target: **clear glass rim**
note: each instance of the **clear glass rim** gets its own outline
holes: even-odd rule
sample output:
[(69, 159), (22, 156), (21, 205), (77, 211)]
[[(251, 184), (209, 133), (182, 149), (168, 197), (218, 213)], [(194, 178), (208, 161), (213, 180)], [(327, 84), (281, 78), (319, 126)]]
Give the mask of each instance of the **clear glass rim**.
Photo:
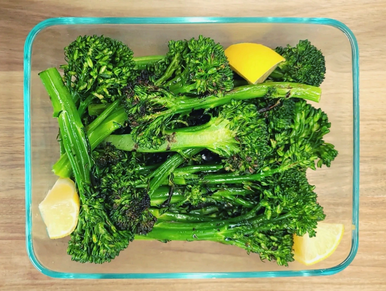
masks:
[[(336, 274), (349, 266), (355, 257), (358, 249), (359, 235), (359, 153), (360, 138), (359, 125), (360, 120), (359, 115), (359, 50), (356, 38), (352, 31), (343, 23), (337, 20), (328, 18), (303, 18), (281, 17), (150, 17), (60, 17), (47, 19), (39, 23), (31, 30), (26, 39), (24, 47), (24, 87), (23, 91), (24, 115), (25, 181), (26, 237), (26, 247), (29, 258), (33, 265), (42, 273), (50, 277), (58, 278), (85, 279), (202, 279), (225, 278), (251, 278), (274, 277), (319, 276)], [(286, 270), (280, 271), (246, 272), (209, 272), (181, 273), (65, 273), (53, 271), (44, 267), (36, 257), (33, 249), (32, 236), (31, 193), (31, 165), (30, 98), (30, 80), (32, 44), (37, 34), (45, 28), (56, 25), (85, 25), (108, 24), (209, 24), (212, 23), (262, 23), (311, 24), (331, 26), (340, 30), (345, 34), (351, 44), (352, 60), (353, 104), (353, 190), (352, 201), (353, 205), (352, 222), (352, 242), (350, 252), (346, 259), (336, 266), (329, 268), (293, 271)]]

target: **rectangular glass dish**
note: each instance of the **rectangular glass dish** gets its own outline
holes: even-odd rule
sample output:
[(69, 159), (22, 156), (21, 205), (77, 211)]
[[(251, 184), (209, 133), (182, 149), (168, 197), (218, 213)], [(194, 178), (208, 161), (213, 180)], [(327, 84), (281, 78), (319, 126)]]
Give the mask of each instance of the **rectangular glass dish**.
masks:
[[(227, 278), (307, 276), (331, 275), (343, 270), (352, 262), (358, 249), (359, 201), (359, 75), (358, 46), (355, 37), (348, 27), (336, 20), (321, 18), (209, 18), (197, 17), (193, 18), (59, 18), (47, 19), (34, 27), (26, 38), (24, 53), (25, 174), (26, 228), (26, 245), (29, 257), (34, 266), (45, 275), (58, 278)], [(59, 156), (59, 146), (56, 138), (58, 131), (57, 121), (52, 117), (52, 105), (38, 75), (40, 71), (64, 63), (64, 47), (81, 35), (103, 35), (123, 41), (134, 51), (134, 56), (157, 55), (166, 53), (168, 39), (188, 39), (202, 34), (211, 37), (225, 47), (238, 42), (257, 42), (271, 47), (293, 45), (302, 39), (308, 39), (325, 54), (327, 71), (325, 82), (321, 85), (322, 93), (321, 103), (312, 105), (322, 108), (328, 115), (332, 125), (330, 133), (325, 140), (334, 144), (340, 153), (330, 167), (308, 172), (310, 183), (316, 186), (319, 201), (326, 211), (326, 222), (343, 223), (345, 227), (345, 234), (337, 250), (327, 259), (315, 265), (307, 267), (296, 262), (290, 263), (289, 267), (280, 267), (274, 262), (261, 262), (257, 254), (248, 254), (243, 250), (235, 247), (208, 242), (170, 242), (165, 244), (154, 241), (135, 241), (112, 262), (100, 265), (75, 263), (66, 252), (68, 238), (50, 240), (37, 207), (57, 179), (50, 169)]]

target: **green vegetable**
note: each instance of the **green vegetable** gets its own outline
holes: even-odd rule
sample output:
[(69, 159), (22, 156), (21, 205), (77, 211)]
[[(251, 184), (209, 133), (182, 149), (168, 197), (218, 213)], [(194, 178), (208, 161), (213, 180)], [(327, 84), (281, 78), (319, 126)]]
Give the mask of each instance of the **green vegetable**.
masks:
[(316, 86), (320, 86), (325, 78), (326, 68), (324, 54), (308, 40), (300, 40), (298, 44), (294, 46), (277, 47), (275, 51), (286, 59), (284, 62), (279, 63), (278, 67), (274, 70), (270, 76), (270, 78), (276, 81), (295, 82)]
[[(169, 240), (196, 241), (212, 241), (237, 246), (244, 249), (248, 252), (257, 253), (262, 260), (275, 260), (278, 265), (286, 265), (293, 260), (292, 247), (294, 233), (301, 236), (308, 232), (311, 237), (315, 235), (315, 230), (317, 223), (325, 218), (324, 210), (317, 202), (317, 195), (313, 192), (314, 188), (307, 181), (305, 170), (297, 168), (265, 178), (264, 183), (251, 185), (258, 199), (252, 209), (244, 214), (224, 220), (220, 219), (203, 222), (171, 222), (166, 219), (156, 223), (151, 231), (144, 237), (162, 241)], [(136, 236), (136, 240), (143, 237)]]
[(61, 134), (63, 141), (63, 145), (67, 153), (74, 173), (76, 184), (81, 203), (77, 227), (71, 235), (68, 245), (68, 253), (74, 261), (84, 262), (101, 263), (108, 262), (115, 258), (121, 251), (127, 247), (129, 243), (134, 237), (134, 233), (119, 231), (110, 220), (107, 214), (104, 203), (95, 197), (95, 190), (92, 185), (91, 180), (91, 175), (93, 162), (89, 153), (89, 144), (84, 131), (84, 127), (70, 93), (63, 83), (60, 75), (56, 68), (49, 68), (39, 74), (42, 81), (51, 99), (55, 117), (57, 118)]
[(241, 85), (229, 66), (222, 46), (209, 37), (201, 36), (187, 40), (169, 40), (166, 56), (145, 56), (134, 58), (131, 49), (118, 40), (95, 36), (81, 36), (65, 48), (65, 61), (63, 78), (54, 67), (39, 73), (48, 93), (59, 125), (60, 159), (53, 165), (53, 172), (60, 177), (69, 177), (75, 180), (81, 203), (78, 225), (70, 237), (67, 251), (73, 260), (80, 262), (102, 263), (111, 261), (135, 239), (166, 242), (174, 240), (193, 241), (211, 241), (235, 246), (259, 255), (262, 260), (276, 261), (278, 265), (286, 266), (293, 261), (293, 234), (314, 236), (317, 223), (325, 218), (323, 208), (318, 204), (314, 186), (309, 184), (306, 174), (307, 170), (330, 165), (338, 153), (334, 146), (323, 139), (330, 131), (331, 124), (326, 113), (313, 107), (308, 101), (319, 102), (325, 71), (324, 57), (309, 41), (302, 41), (295, 47), (276, 48), (287, 59), (271, 75), (268, 81), (255, 85)]
[(64, 49), (66, 63), (60, 66), (64, 72), (63, 78), (66, 85), (72, 94), (76, 103), (80, 101), (78, 110), (81, 118), (90, 103), (101, 103), (112, 102), (122, 97), (124, 89), (130, 82), (135, 80), (138, 74), (133, 57), (133, 53), (129, 47), (120, 41), (103, 36), (86, 36), (80, 36)]
[(230, 91), (233, 87), (233, 73), (229, 65), (222, 46), (210, 38), (201, 35), (197, 38), (192, 38), (189, 40), (169, 41), (168, 46), (169, 50), (165, 57), (147, 67), (151, 74), (150, 79), (156, 87), (163, 87), (174, 93), (201, 95), (205, 94), (220, 95), (225, 92)]
[(128, 96), (125, 107), (132, 130), (132, 137), (139, 147), (152, 148), (157, 148), (165, 142), (164, 130), (171, 127), (175, 124), (183, 123), (183, 120), (179, 119), (180, 115), (187, 114), (193, 110), (204, 109), (210, 109), (227, 104), (233, 100), (245, 100), (259, 98), (268, 96), (272, 98), (301, 98), (315, 101), (319, 101), (321, 91), (320, 88), (301, 84), (281, 83), (261, 83), (263, 84), (252, 85), (239, 87), (225, 94), (223, 97), (211, 96), (200, 98), (192, 98), (184, 96), (177, 97), (166, 90), (148, 86), (135, 86)]
[(287, 168), (295, 165), (314, 169), (323, 165), (330, 166), (332, 160), (336, 157), (337, 153), (333, 145), (324, 142), (323, 137), (329, 133), (331, 125), (326, 114), (321, 110), (315, 108), (303, 100), (281, 100), (281, 104), (266, 112), (254, 104), (246, 104), (242, 102), (232, 102), (222, 107), (219, 115), (211, 119), (208, 123), (197, 126), (165, 131), (161, 134), (165, 136), (165, 142), (157, 148), (143, 148), (135, 143), (132, 135), (110, 135), (105, 141), (110, 143), (119, 149), (128, 151), (135, 150), (139, 152), (150, 152), (175, 151), (189, 148), (204, 147), (226, 159), (223, 160), (225, 169), (239, 173), (251, 173), (271, 170), (275, 167), (282, 167)]
[[(143, 148), (134, 142), (132, 135), (110, 135), (105, 141), (111, 143), (119, 149), (130, 151), (135, 150), (138, 152), (152, 152), (175, 151), (191, 148), (206, 148), (219, 155), (228, 159), (226, 167), (243, 171), (254, 172), (271, 148), (268, 144), (269, 140), (269, 136), (266, 121), (263, 115), (259, 113), (257, 106), (253, 104), (248, 104), (238, 101), (234, 101), (221, 107), (220, 115), (214, 117), (207, 123), (202, 125), (166, 130), (162, 133), (164, 137), (165, 142), (157, 148)], [(236, 167), (235, 158), (239, 161)]]

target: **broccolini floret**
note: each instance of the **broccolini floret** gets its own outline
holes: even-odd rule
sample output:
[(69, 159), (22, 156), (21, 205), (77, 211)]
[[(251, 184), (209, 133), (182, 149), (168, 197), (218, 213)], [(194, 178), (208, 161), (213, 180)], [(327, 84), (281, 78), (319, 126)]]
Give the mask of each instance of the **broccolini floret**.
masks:
[(301, 83), (316, 86), (320, 86), (325, 79), (326, 69), (325, 58), (322, 52), (308, 40), (300, 40), (299, 43), (294, 46), (276, 47), (275, 51), (285, 58), (285, 62), (280, 62), (278, 66), (270, 76), (270, 78), (276, 81), (293, 82)]
[(90, 155), (89, 150), (90, 146), (79, 114), (74, 103), (70, 93), (63, 83), (60, 75), (56, 68), (50, 68), (40, 73), (40, 77), (50, 96), (54, 111), (54, 115), (57, 119), (62, 137), (64, 146), (73, 170), (76, 184), (81, 203), (77, 225), (70, 238), (67, 251), (72, 260), (82, 262), (102, 263), (112, 261), (121, 251), (127, 247), (134, 237), (134, 233), (121, 231), (117, 229), (108, 217), (104, 203), (98, 198), (92, 183), (92, 174), (93, 161)]
[(120, 41), (107, 37), (94, 35), (90, 36), (87, 35), (79, 37), (64, 49), (65, 59), (66, 63), (60, 66), (64, 72), (63, 77), (65, 84), (72, 94), (76, 103), (80, 102), (78, 111), (82, 117), (89, 104), (94, 103), (108, 103), (120, 98), (123, 94), (126, 86), (137, 77), (138, 73), (136, 69), (132, 51), (127, 45)]
[(163, 87), (174, 93), (190, 94), (197, 95), (220, 95), (225, 92), (230, 91), (233, 87), (233, 73), (224, 52), (224, 48), (221, 44), (217, 43), (211, 38), (200, 35), (198, 38), (192, 38), (188, 40), (169, 41), (168, 46), (169, 49), (165, 57), (149, 66), (148, 69), (152, 74), (150, 78), (156, 87)]

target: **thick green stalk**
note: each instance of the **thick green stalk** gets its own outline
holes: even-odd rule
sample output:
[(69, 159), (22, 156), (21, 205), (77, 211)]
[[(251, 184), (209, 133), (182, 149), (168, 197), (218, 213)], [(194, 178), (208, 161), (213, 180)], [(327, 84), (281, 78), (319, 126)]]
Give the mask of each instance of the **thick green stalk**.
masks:
[(120, 104), (121, 100), (116, 100), (107, 107), (101, 114), (86, 127), (87, 132), (90, 132), (97, 128)]
[[(213, 187), (205, 189), (208, 194), (208, 191), (213, 192), (208, 195), (204, 195), (207, 193), (203, 193), (202, 202), (222, 202), (231, 203), (242, 206), (246, 208), (252, 208), (255, 204), (240, 197), (250, 194), (253, 194), (253, 191), (247, 189), (234, 187), (224, 188), (220, 188)], [(160, 207), (170, 198), (168, 205), (181, 205), (189, 201), (189, 197), (186, 197), (180, 189), (176, 188), (170, 194), (170, 187), (165, 186), (161, 186), (155, 190), (151, 198), (151, 207)]]
[[(158, 240), (170, 240), (185, 241), (204, 240), (221, 242), (225, 240), (226, 237), (240, 230), (238, 228), (244, 226), (257, 225), (261, 224), (266, 219), (264, 214), (255, 214), (260, 210), (260, 206), (257, 206), (249, 212), (243, 215), (237, 217), (224, 220), (218, 220), (203, 222), (174, 222), (162, 221), (155, 224), (151, 232), (146, 235), (146, 237)], [(259, 229), (252, 227), (251, 230), (256, 231)], [(136, 239), (140, 239), (142, 236), (136, 236)], [(270, 220), (272, 223), (275, 219)], [(264, 225), (260, 228), (263, 229)]]
[[(263, 83), (252, 85), (239, 86), (228, 92), (220, 98), (217, 96), (210, 96), (203, 98), (194, 98), (187, 96), (179, 96), (174, 98), (168, 110), (163, 111), (162, 114), (158, 113), (152, 114), (155, 116), (149, 116), (149, 120), (158, 116), (165, 115), (170, 115), (188, 112), (192, 110), (214, 108), (228, 103), (232, 100), (245, 100), (265, 97), (278, 98), (299, 98), (315, 102), (319, 102), (321, 97), (321, 89), (322, 88), (298, 83), (284, 82), (272, 82), (268, 81)], [(101, 109), (99, 105), (90, 104), (89, 109), (89, 114), (91, 115), (100, 112)], [(99, 107), (96, 109), (93, 107)]]
[(188, 159), (193, 157), (197, 154), (203, 150), (203, 148), (190, 148), (192, 149), (187, 149), (175, 154), (167, 160), (148, 177), (148, 179), (151, 179), (149, 185), (149, 191), (148, 193), (151, 198), (155, 190), (157, 190), (159, 186), (163, 183), (165, 179), (167, 179), (174, 170)]
[(205, 216), (216, 216), (216, 212), (217, 214), (219, 210), (218, 206), (212, 205), (208, 205), (210, 206), (205, 206), (201, 208), (192, 210), (189, 213), (191, 214)]
[(202, 165), (197, 165), (187, 166), (175, 169), (175, 171), (173, 173), (174, 176), (182, 176), (190, 174), (199, 173), (197, 172), (204, 173), (216, 172), (222, 169), (224, 169), (224, 165), (220, 164), (204, 164)]
[(150, 55), (152, 56), (134, 57), (133, 59), (135, 63), (136, 67), (137, 70), (141, 70), (146, 69), (147, 66), (152, 64), (156, 62), (165, 58), (165, 55)]
[[(90, 183), (90, 173), (92, 162), (90, 156), (90, 150), (85, 130), (70, 93), (64, 84), (60, 75), (56, 68), (50, 68), (38, 74), (40, 77), (51, 99), (54, 111), (53, 116), (58, 118), (63, 145), (65, 147), (66, 153), (70, 153), (70, 158), (69, 162), (76, 166), (75, 173), (76, 182), (80, 184), (86, 183)], [(82, 187), (82, 185), (78, 185), (78, 187)]]
[(92, 102), (95, 97), (93, 95), (89, 95), (85, 100), (81, 100), (78, 109), (78, 113), (80, 117), (82, 117), (88, 108), (88, 107)]
[(206, 127), (198, 126), (203, 129), (199, 131), (194, 129), (190, 130), (184, 127), (181, 131), (178, 129), (171, 131), (165, 131), (165, 136), (172, 136), (172, 138), (166, 140), (163, 144), (156, 148), (144, 148), (137, 145), (133, 140), (132, 136), (128, 134), (122, 135), (111, 135), (106, 138), (106, 142), (109, 142), (119, 149), (127, 151), (133, 151), (151, 153), (171, 151), (178, 151), (190, 148), (205, 148), (210, 150), (215, 153), (222, 154), (226, 153), (228, 155), (236, 153), (240, 151), (238, 144), (235, 139), (236, 132), (229, 128), (229, 122), (227, 119), (219, 118), (213, 118)]
[[(263, 223), (266, 219), (264, 214), (259, 214), (247, 220), (244, 220), (240, 222), (233, 222), (232, 219), (226, 220), (216, 223), (215, 221), (211, 222), (182, 223), (176, 223), (165, 221), (161, 222), (158, 224), (156, 223), (151, 232), (145, 235), (138, 235), (134, 238), (138, 240), (146, 239), (144, 240), (151, 239), (163, 241), (210, 241), (223, 243), (238, 246), (248, 250), (248, 246), (242, 243), (243, 241), (240, 236), (240, 240), (235, 239), (234, 235), (237, 234), (236, 237), (242, 235), (247, 237), (257, 232), (261, 233), (271, 231), (272, 225), (280, 220), (288, 218), (291, 214), (284, 214), (276, 218), (269, 220), (267, 224)], [(246, 226), (250, 228), (249, 230), (242, 228)], [(187, 225), (194, 225), (194, 227), (187, 227)]]
[(108, 103), (104, 103), (98, 104), (92, 103), (94, 104), (90, 104), (88, 108), (88, 114), (91, 116), (96, 116), (102, 113), (109, 105)]
[(217, 191), (211, 196), (210, 197), (211, 200), (219, 201), (230, 202), (234, 204), (242, 206), (246, 208), (252, 208), (255, 204), (242, 198), (236, 196), (240, 195), (244, 196), (243, 195), (251, 194), (254, 192), (253, 191), (245, 189), (235, 188), (229, 188), (227, 189), (221, 189)]
[[(220, 98), (216, 96), (210, 96), (203, 98), (195, 98), (184, 96), (174, 98), (172, 103), (169, 109), (162, 112), (162, 115), (170, 115), (188, 112), (192, 110), (214, 108), (228, 103), (232, 100), (245, 100), (264, 97), (279, 98), (300, 98), (316, 102), (319, 102), (321, 95), (321, 88), (313, 86), (295, 83), (285, 82), (267, 82), (261, 84), (241, 86), (233, 89), (232, 91), (228, 92)], [(160, 115), (159, 113), (154, 115)]]
[(181, 223), (181, 222), (196, 223), (212, 221), (216, 221), (218, 219), (209, 217), (191, 214), (178, 213), (174, 213), (166, 211), (163, 211), (163, 209), (153, 208), (149, 208), (149, 211), (157, 218), (157, 222), (159, 223), (163, 221), (171, 221)]
[[(182, 176), (178, 176), (174, 177), (173, 182), (174, 185), (181, 185), (194, 184), (209, 185), (232, 184), (242, 184), (246, 182), (261, 181), (265, 177), (270, 176), (274, 174), (283, 172), (298, 165), (299, 164), (295, 162), (291, 164), (278, 166), (277, 168), (263, 170), (259, 173), (246, 175), (241, 175), (233, 173), (215, 174), (210, 174), (200, 177), (194, 174), (189, 174)], [(167, 182), (164, 180), (161, 184), (166, 186)]]
[(284, 75), (280, 68), (278, 66), (270, 75), (269, 77), (275, 80), (282, 80)]
[[(277, 173), (281, 173), (287, 170), (295, 167), (300, 165), (302, 161), (294, 162), (290, 164), (282, 165), (272, 169), (264, 169), (259, 172), (255, 174), (241, 175), (237, 173), (210, 174), (205, 175), (202, 177), (196, 174), (191, 174), (179, 175), (173, 176), (173, 185), (213, 185), (242, 184), (250, 182), (260, 181), (266, 177)], [(169, 185), (168, 175), (166, 175), (163, 181), (161, 181), (159, 185)], [(147, 185), (139, 183), (135, 186), (138, 188), (146, 188)]]
[[(105, 118), (101, 124), (92, 130), (87, 131), (87, 136), (90, 144), (91, 150), (95, 149), (104, 139), (116, 130), (122, 127), (127, 120), (127, 116), (123, 108), (118, 108), (106, 118)], [(61, 155), (58, 161), (53, 165), (52, 169), (55, 174), (56, 175), (63, 178), (70, 177), (72, 172), (71, 165), (68, 158), (67, 153)], [(89, 126), (94, 127), (92, 122)]]
[(231, 225), (234, 227), (243, 225), (247, 224), (247, 221), (254, 218), (259, 217), (260, 219), (264, 219), (265, 215), (260, 215), (256, 216), (256, 213), (262, 209), (262, 206), (258, 204), (246, 213), (236, 217), (227, 219), (204, 222), (198, 224), (193, 222), (189, 223), (179, 223), (161, 222), (154, 224), (153, 231), (155, 228), (160, 229), (165, 229), (174, 230), (178, 232), (186, 230), (190, 231), (193, 229), (200, 230), (204, 230), (216, 228), (219, 228), (223, 226), (227, 226)]

